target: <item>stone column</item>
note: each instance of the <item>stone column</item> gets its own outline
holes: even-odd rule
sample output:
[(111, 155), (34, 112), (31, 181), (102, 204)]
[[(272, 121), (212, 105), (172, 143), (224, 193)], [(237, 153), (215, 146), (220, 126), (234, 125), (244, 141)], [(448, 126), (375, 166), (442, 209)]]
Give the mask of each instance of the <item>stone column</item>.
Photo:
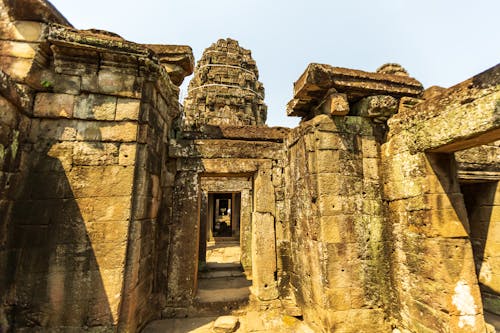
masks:
[[(171, 255), (169, 265), (167, 304), (168, 307), (186, 308), (190, 304), (195, 292), (197, 276), (197, 257), (199, 234), (199, 216), (198, 212), (199, 208), (199, 184), (197, 171), (189, 170), (185, 170), (177, 172), (175, 183), (175, 192), (183, 194), (174, 199), (174, 205), (173, 228), (170, 243), (170, 252), (175, 255)], [(168, 314), (171, 315), (178, 315), (178, 313)]]
[(252, 251), (251, 253), (252, 245), (252, 193), (250, 189), (245, 189), (241, 191), (240, 216), (240, 237), (241, 257), (241, 261), (244, 271), (250, 273), (252, 272)]
[(254, 211), (252, 215), (252, 262), (253, 292), (259, 299), (265, 301), (278, 298), (278, 293), (276, 279), (276, 245), (275, 232), (275, 197), (271, 177), (271, 168), (268, 169), (260, 169), (256, 172), (254, 180)]

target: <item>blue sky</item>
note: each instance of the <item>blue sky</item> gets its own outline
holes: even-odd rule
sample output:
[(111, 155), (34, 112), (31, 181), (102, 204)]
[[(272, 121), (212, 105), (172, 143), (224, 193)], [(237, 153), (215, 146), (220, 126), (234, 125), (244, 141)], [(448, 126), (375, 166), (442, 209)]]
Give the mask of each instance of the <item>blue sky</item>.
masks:
[(449, 87), (500, 62), (500, 0), (423, 0), (419, 1), (401, 0), (308, 0), (175, 0), (50, 0), (74, 26), (80, 29), (97, 28), (114, 32), (129, 40), (140, 43), (173, 44), (191, 45), (196, 59), (202, 55), (203, 50), (218, 39), (229, 37), (239, 40), (241, 46), (251, 50), (260, 72), (260, 79), (264, 84), (268, 109), (268, 125), (294, 127), (299, 119), (286, 117), (285, 105), (292, 97), (292, 85), (310, 62), (325, 63), (337, 66), (373, 71), (386, 62), (401, 63), (413, 77), (419, 80), (427, 87), (434, 85)]

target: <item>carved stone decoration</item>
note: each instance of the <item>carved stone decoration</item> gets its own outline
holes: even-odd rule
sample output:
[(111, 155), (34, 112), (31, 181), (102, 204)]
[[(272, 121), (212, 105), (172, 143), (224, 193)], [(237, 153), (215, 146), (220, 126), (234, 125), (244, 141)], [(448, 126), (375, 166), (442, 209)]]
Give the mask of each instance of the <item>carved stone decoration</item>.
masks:
[(203, 125), (264, 125), (267, 117), (267, 107), (264, 103), (264, 89), (262, 83), (258, 81), (258, 71), (254, 60), (251, 55), (251, 51), (242, 48), (236, 40), (228, 39), (221, 39), (205, 50), (197, 65), (194, 76), (190, 83), (187, 96), (185, 100), (185, 126), (190, 127), (197, 127)]

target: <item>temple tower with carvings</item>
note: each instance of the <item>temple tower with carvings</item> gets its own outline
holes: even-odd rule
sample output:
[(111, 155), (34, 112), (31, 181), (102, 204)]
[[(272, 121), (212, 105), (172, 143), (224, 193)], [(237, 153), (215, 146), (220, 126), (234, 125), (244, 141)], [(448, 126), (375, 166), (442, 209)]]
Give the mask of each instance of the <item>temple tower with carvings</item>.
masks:
[(203, 125), (264, 125), (267, 117), (267, 107), (264, 103), (264, 89), (262, 84), (258, 79), (258, 70), (255, 62), (251, 55), (251, 51), (240, 47), (236, 40), (228, 39), (220, 39), (205, 50), (197, 65), (194, 76), (189, 85), (188, 94), (185, 100), (185, 126), (193, 129)]

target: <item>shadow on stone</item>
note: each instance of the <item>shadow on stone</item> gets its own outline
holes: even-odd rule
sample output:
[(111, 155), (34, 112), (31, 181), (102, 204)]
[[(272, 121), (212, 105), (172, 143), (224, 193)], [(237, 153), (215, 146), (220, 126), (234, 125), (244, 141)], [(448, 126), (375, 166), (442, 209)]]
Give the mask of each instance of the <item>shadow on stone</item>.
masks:
[[(6, 285), (9, 295), (9, 317), (10, 331), (29, 330), (66, 330), (83, 327), (109, 329), (114, 325), (108, 299), (90, 235), (62, 163), (58, 158), (50, 157), (54, 142), (38, 142), (34, 152), (30, 152), (27, 174), (22, 185), (16, 194), (17, 200), (14, 205), (12, 214), (14, 223), (8, 230), (8, 245), (10, 254), (7, 262)], [(94, 233), (91, 237), (106, 237)]]

